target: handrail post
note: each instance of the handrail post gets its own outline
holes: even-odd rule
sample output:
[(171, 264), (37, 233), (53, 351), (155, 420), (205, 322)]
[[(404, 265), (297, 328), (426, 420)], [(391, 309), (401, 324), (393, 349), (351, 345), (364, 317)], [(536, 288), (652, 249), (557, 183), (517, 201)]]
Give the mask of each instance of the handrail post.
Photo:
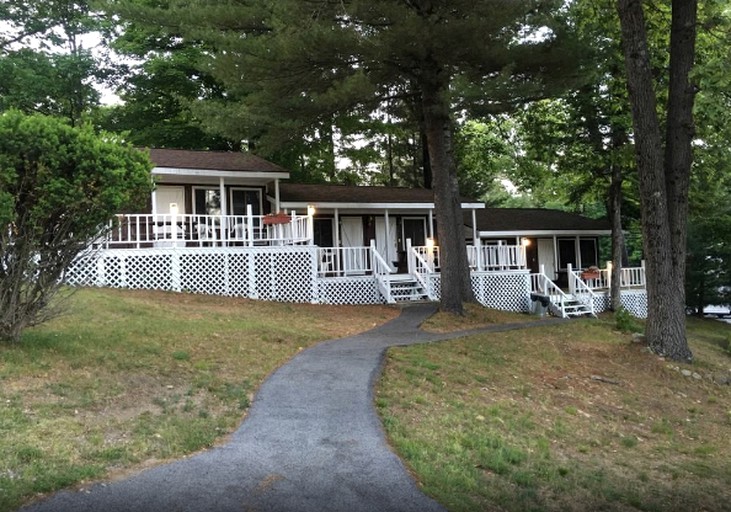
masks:
[(408, 270), (409, 274), (413, 274), (415, 271), (415, 260), (414, 262), (412, 247), (410, 238), (406, 238), (406, 250), (407, 256)]
[(254, 240), (253, 232), (254, 228), (253, 217), (253, 210), (251, 204), (247, 204), (246, 211), (247, 237), (247, 243), (249, 247), (254, 245), (253, 239)]
[(573, 268), (571, 263), (567, 263), (567, 273), (569, 289), (570, 294), (574, 295), (575, 291), (575, 286), (574, 279)]

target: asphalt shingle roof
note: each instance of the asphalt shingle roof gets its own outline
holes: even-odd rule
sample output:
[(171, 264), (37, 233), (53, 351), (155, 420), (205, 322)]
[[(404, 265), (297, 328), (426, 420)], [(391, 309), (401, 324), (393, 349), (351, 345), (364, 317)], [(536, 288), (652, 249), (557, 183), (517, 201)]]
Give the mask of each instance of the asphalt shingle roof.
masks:
[(288, 170), (250, 153), (218, 151), (203, 151), (168, 149), (150, 149), (150, 158), (155, 166), (171, 168), (234, 171), (267, 172), (289, 173)]
[[(476, 210), (478, 230), (483, 231), (514, 231), (518, 232), (541, 231), (585, 231), (610, 230), (611, 226), (609, 221), (605, 219), (591, 219), (574, 213), (557, 210), (538, 208), (486, 208), (485, 210)], [(465, 215), (465, 224), (472, 227), (472, 216), (470, 212)]]

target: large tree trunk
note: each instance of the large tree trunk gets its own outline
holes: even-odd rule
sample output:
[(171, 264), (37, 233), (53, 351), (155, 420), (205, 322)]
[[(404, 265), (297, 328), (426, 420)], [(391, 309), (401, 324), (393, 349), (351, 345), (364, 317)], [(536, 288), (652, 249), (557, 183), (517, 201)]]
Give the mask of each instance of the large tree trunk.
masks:
[(610, 295), (610, 309), (616, 312), (622, 308), (621, 295), (621, 278), (624, 249), (624, 237), (622, 229), (621, 207), (622, 197), (622, 185), (623, 179), (621, 166), (615, 163), (612, 167), (610, 189), (610, 204), (611, 226), (612, 232), (611, 239), (612, 245), (611, 249), (612, 253), (612, 269)]
[[(678, 215), (678, 208), (687, 210), (687, 176), (690, 171), (690, 140), (675, 131), (686, 131), (685, 125), (691, 117), (687, 102), (692, 110), (693, 98), (679, 93), (677, 89), (688, 83), (688, 72), (693, 59), (694, 47), (688, 38), (688, 31), (695, 31), (695, 0), (674, 0), (671, 39), (671, 85), (668, 110), (668, 127), (666, 145), (687, 144), (687, 155), (684, 148), (668, 149), (666, 162), (658, 117), (641, 0), (618, 0), (618, 10), (622, 31), (623, 45), (635, 134), (636, 155), (640, 179), (640, 189), (643, 235), (647, 269), (648, 315), (646, 334), (650, 347), (657, 353), (676, 360), (690, 360), (692, 356), (685, 334), (684, 273), (678, 273), (685, 265), (677, 260), (684, 259), (685, 247), (686, 220)], [(685, 205), (670, 204), (682, 199), (685, 193)]]
[(448, 79), (438, 70), (426, 70), (421, 86), (425, 132), (432, 172), (438, 239), (440, 250), (441, 280), (441, 310), (463, 315), (463, 302), (473, 301), (473, 297), (464, 238), (464, 230), (456, 168), (453, 152), (452, 125), (447, 97)]

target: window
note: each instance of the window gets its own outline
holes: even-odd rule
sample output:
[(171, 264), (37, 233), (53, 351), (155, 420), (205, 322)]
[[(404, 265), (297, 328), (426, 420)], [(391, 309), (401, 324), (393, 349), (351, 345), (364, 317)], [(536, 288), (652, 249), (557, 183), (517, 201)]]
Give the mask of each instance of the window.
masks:
[(426, 222), (424, 218), (414, 218), (404, 217), (402, 220), (402, 238), (405, 249), (406, 240), (410, 238), (412, 247), (426, 246)]
[(198, 215), (221, 215), (221, 203), (220, 190), (212, 188), (194, 188), (194, 213)]
[(581, 264), (584, 269), (590, 266), (598, 265), (597, 248), (596, 239), (580, 239), (580, 246)]
[(257, 216), (262, 214), (261, 193), (260, 189), (254, 189), (232, 188), (230, 192), (230, 211), (232, 215), (247, 215), (247, 205), (252, 205), (252, 214)]
[(558, 239), (559, 265), (559, 270), (566, 270), (569, 263), (574, 267), (576, 266), (576, 243), (575, 239)]

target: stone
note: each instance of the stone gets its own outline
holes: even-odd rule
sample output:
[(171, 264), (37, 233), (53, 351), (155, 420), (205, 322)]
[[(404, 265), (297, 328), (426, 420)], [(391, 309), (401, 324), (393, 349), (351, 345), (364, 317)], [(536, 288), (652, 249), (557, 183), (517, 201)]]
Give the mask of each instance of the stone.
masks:
[(631, 337), (632, 343), (645, 344), (646, 344), (646, 338), (644, 334), (640, 333), (632, 333)]
[(693, 372), (692, 375), (693, 378), (697, 380), (701, 380), (702, 378), (702, 377), (699, 373), (695, 372)]
[(721, 372), (717, 372), (713, 374), (712, 379), (716, 384), (723, 385), (727, 385), (731, 384), (731, 375)]
[(692, 372), (691, 371), (686, 369), (682, 369), (681, 372), (682, 375), (686, 377), (690, 377), (692, 374)]

